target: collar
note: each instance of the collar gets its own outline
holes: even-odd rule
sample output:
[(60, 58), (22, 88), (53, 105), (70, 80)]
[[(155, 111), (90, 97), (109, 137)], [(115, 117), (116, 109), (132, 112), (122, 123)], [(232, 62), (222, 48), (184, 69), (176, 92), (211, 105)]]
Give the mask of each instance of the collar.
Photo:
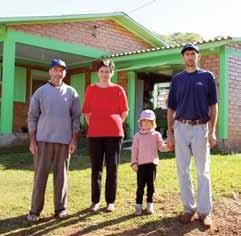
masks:
[(52, 86), (58, 88), (63, 87), (61, 86), (65, 83), (63, 81), (60, 86), (55, 86), (49, 79), (48, 83)]
[(149, 130), (144, 130), (142, 129), (138, 132), (142, 135), (145, 135), (153, 133), (155, 131), (153, 129)]

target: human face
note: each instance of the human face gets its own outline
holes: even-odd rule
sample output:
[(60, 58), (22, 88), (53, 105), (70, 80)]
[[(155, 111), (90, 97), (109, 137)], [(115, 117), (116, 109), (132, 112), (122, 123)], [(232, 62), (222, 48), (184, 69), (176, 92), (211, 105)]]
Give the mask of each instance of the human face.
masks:
[(58, 66), (50, 68), (49, 72), (51, 83), (52, 83), (57, 86), (62, 84), (62, 82), (66, 75), (66, 69), (62, 67)]
[(183, 59), (186, 66), (187, 67), (196, 68), (198, 63), (198, 61), (200, 57), (198, 53), (194, 50), (186, 50), (183, 54)]
[(142, 129), (146, 130), (150, 130), (153, 129), (153, 122), (152, 121), (147, 119), (144, 119), (140, 121), (140, 125)]
[(103, 67), (100, 67), (97, 73), (99, 78), (100, 82), (105, 83), (110, 82), (110, 80), (113, 74), (110, 68), (111, 67), (105, 66), (101, 66)]

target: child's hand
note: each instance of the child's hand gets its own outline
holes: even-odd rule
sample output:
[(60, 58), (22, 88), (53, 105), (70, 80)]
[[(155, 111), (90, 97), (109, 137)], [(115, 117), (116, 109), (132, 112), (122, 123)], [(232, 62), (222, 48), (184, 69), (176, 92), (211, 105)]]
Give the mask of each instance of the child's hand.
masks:
[(138, 168), (138, 165), (137, 164), (133, 164), (132, 167), (133, 171), (137, 172)]
[(163, 142), (159, 148), (159, 151), (162, 152), (169, 152), (174, 151), (174, 146), (170, 147), (166, 144), (164, 143)]

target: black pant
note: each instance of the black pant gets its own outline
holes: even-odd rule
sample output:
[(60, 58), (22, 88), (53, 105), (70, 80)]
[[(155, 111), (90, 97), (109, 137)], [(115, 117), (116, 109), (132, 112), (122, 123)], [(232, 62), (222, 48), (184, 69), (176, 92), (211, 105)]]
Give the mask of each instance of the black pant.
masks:
[(156, 165), (152, 163), (147, 163), (149, 164), (143, 164), (138, 166), (137, 177), (137, 185), (136, 200), (136, 204), (142, 204), (143, 200), (144, 190), (146, 184), (147, 186), (147, 203), (152, 203), (153, 199), (153, 195), (155, 191), (154, 186), (154, 182), (156, 178)]
[(106, 166), (106, 174), (105, 195), (105, 199), (107, 203), (113, 203), (115, 202), (117, 187), (117, 174), (119, 161), (120, 153), (122, 142), (122, 137), (90, 137), (89, 140), (89, 145), (91, 164), (92, 169), (91, 182), (91, 193), (92, 203), (97, 203), (100, 201), (101, 185), (101, 180), (103, 168), (103, 163), (105, 159)]

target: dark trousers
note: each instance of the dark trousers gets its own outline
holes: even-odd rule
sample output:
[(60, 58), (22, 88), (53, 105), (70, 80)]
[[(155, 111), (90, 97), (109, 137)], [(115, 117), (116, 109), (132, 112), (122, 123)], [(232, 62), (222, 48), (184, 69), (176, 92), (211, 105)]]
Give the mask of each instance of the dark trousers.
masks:
[(89, 140), (89, 145), (91, 164), (92, 171), (91, 178), (91, 193), (92, 203), (97, 203), (100, 201), (101, 185), (101, 181), (103, 169), (103, 164), (105, 159), (106, 169), (106, 174), (105, 195), (105, 199), (107, 203), (113, 203), (115, 202), (117, 187), (117, 175), (119, 160), (122, 141), (122, 137), (90, 137)]
[(154, 186), (154, 182), (156, 178), (156, 165), (152, 163), (147, 163), (149, 164), (143, 164), (138, 166), (137, 177), (137, 185), (136, 200), (136, 204), (142, 204), (143, 200), (144, 190), (146, 184), (147, 186), (147, 203), (152, 203), (153, 201), (153, 195), (155, 191)]

